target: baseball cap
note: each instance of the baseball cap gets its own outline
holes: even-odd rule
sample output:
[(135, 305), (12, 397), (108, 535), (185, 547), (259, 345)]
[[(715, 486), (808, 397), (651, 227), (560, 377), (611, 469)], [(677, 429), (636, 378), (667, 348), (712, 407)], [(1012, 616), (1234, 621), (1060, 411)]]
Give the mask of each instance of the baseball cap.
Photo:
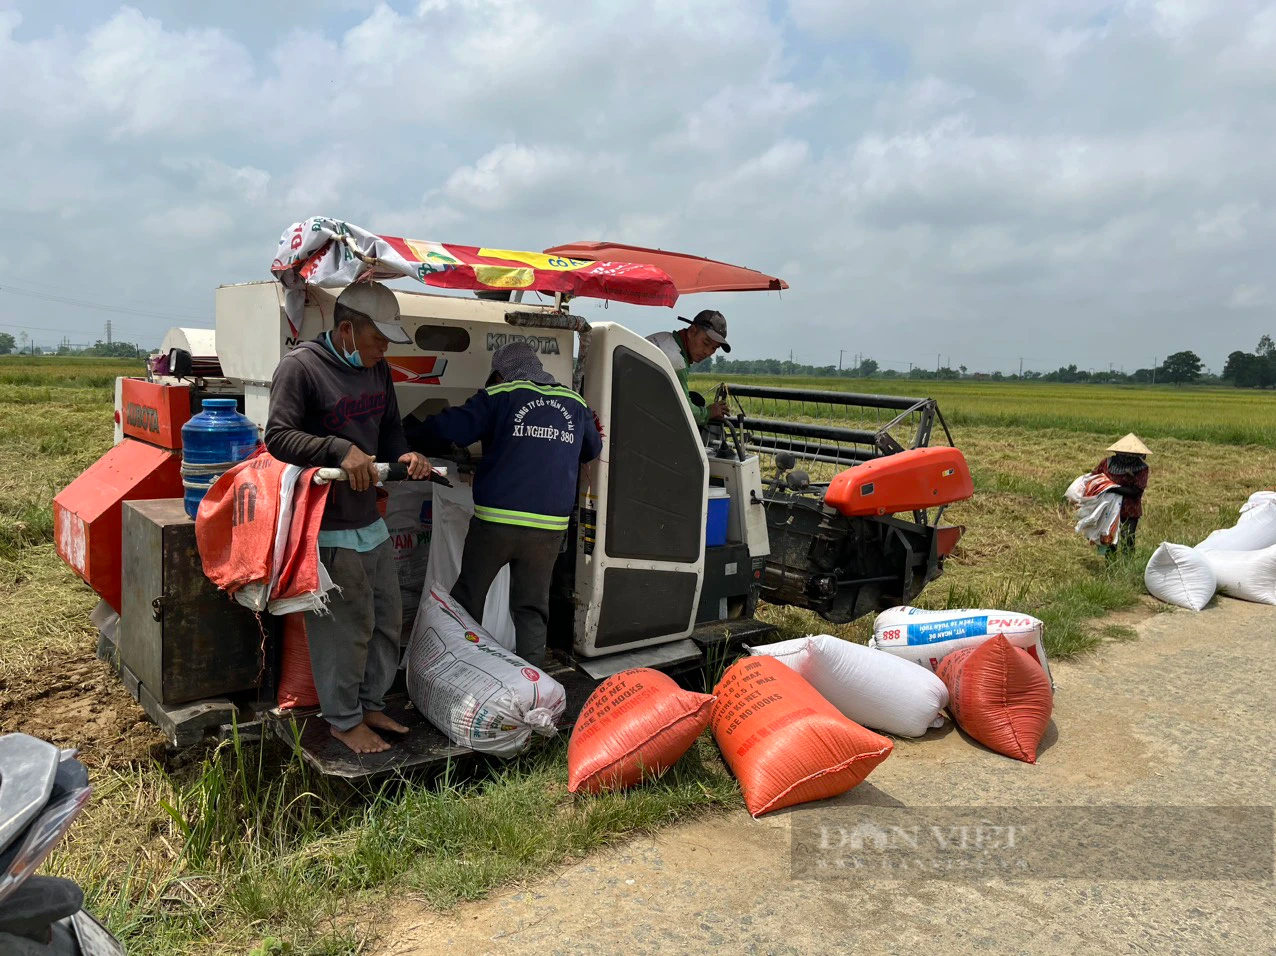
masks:
[(393, 292), (379, 282), (367, 282), (348, 286), (338, 295), (337, 304), (368, 317), (390, 342), (398, 344), (411, 344), (412, 340), (400, 324), (400, 312), (397, 300)]
[(724, 316), (716, 310), (702, 310), (692, 319), (687, 319), (680, 316), (678, 320), (694, 327), (698, 327), (705, 331), (709, 338), (720, 346), (725, 352), (730, 353), (731, 347), (727, 341), (727, 324)]

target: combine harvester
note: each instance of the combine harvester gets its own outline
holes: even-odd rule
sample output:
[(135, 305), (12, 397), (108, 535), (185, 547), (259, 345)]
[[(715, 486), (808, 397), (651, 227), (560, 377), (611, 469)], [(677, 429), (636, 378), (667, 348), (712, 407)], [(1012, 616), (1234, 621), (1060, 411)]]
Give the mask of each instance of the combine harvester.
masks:
[[(573, 719), (596, 682), (625, 668), (648, 665), (678, 675), (699, 674), (708, 650), (733, 650), (774, 630), (754, 616), (759, 601), (804, 607), (838, 623), (912, 600), (937, 576), (963, 530), (938, 523), (945, 506), (972, 495), (970, 473), (955, 447), (927, 448), (940, 416), (934, 400), (725, 384), (717, 387), (734, 414), (702, 435), (686, 405), (677, 377), (661, 350), (619, 323), (590, 323), (566, 310), (571, 294), (668, 305), (682, 293), (787, 289), (780, 279), (703, 258), (625, 246), (585, 242), (536, 254), (472, 250), (367, 234), (338, 221), (313, 219), (334, 238), (316, 254), (277, 258), (274, 271), (284, 278), (217, 288), (215, 330), (173, 329), (145, 378), (118, 380), (115, 447), (54, 499), (57, 551), (98, 593), (99, 655), (113, 663), (128, 689), (179, 747), (210, 733), (259, 720), (291, 738), (291, 721), (275, 718), (281, 621), (232, 603), (204, 578), (181, 497), (181, 427), (207, 397), (234, 397), (242, 413), (264, 429), (274, 367), (294, 345), (332, 328), (333, 303), (344, 283), (303, 281), (297, 275), (318, 257), (354, 250), (354, 273), (384, 278), (412, 275), (428, 284), (471, 289), (476, 297), (395, 290), (411, 345), (391, 345), (388, 356), (405, 425), (467, 399), (485, 384), (493, 351), (515, 337), (531, 341), (551, 375), (578, 388), (602, 422), (607, 439), (603, 457), (582, 471), (578, 505), (552, 585), (550, 636)], [(321, 719), (298, 717), (305, 757), (322, 771), (352, 778), (426, 765), (464, 753), (421, 719), (390, 707), (414, 727), (406, 742), (384, 754), (356, 756), (332, 739)], [(726, 540), (706, 541), (707, 513), (726, 496)], [(628, 275), (658, 276), (657, 289), (613, 281)], [(552, 305), (522, 302), (524, 290), (553, 291)], [(796, 468), (799, 461), (831, 474), (826, 482)], [(463, 473), (469, 456), (459, 456), (448, 470)], [(454, 255), (480, 262), (467, 273)]]

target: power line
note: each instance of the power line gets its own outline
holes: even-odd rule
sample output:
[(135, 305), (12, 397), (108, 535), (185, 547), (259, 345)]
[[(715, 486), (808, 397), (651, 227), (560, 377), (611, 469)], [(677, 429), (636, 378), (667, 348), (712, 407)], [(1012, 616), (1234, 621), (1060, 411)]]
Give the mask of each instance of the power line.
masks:
[(111, 305), (103, 303), (34, 291), (7, 285), (0, 287), (0, 291), (44, 301), (50, 301), (99, 311), (144, 317), (167, 319), (182, 318), (199, 319), (209, 322), (210, 318), (206, 313), (199, 315), (179, 309), (175, 309), (162, 312)]

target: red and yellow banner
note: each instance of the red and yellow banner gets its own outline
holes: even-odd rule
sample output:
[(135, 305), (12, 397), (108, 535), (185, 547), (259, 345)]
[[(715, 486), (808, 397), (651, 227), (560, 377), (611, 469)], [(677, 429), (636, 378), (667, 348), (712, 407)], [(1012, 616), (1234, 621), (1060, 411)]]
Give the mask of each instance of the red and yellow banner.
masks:
[(374, 234), (345, 222), (317, 217), (294, 225), (282, 235), (272, 269), (276, 276), (294, 272), (300, 280), (324, 286), (346, 285), (368, 274), (380, 279), (409, 276), (433, 287), (472, 290), (519, 290), (605, 299), (642, 305), (673, 306), (679, 297), (676, 285), (667, 273), (652, 265), (587, 260), (512, 250), (463, 246)]

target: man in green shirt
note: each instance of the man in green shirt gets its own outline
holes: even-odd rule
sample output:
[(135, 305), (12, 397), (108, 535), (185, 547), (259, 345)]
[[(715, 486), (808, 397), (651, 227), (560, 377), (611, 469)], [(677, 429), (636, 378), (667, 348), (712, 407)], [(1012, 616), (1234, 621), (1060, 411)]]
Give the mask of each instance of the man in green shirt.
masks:
[(727, 325), (724, 316), (716, 310), (703, 310), (690, 320), (679, 317), (679, 321), (686, 323), (687, 328), (671, 332), (662, 331), (647, 337), (648, 341), (660, 348), (669, 360), (684, 391), (694, 419), (701, 428), (708, 422), (722, 420), (727, 410), (723, 403), (714, 403), (704, 408), (690, 404), (689, 374), (692, 366), (713, 356), (719, 348), (728, 353), (732, 350), (727, 341)]

